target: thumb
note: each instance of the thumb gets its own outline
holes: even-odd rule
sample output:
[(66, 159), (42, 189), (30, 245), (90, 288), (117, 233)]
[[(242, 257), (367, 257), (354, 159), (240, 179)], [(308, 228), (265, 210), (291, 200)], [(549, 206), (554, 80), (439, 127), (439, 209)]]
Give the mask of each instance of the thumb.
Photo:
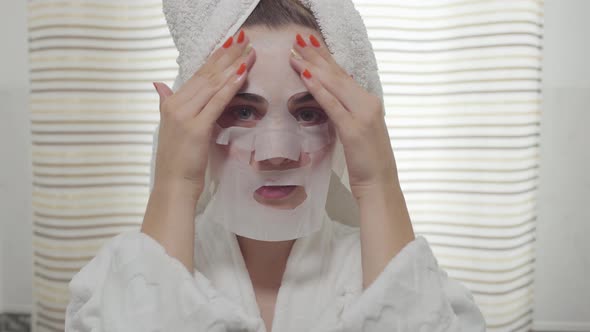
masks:
[(160, 107), (166, 99), (174, 94), (172, 90), (164, 83), (158, 82), (154, 82), (153, 84), (160, 98)]

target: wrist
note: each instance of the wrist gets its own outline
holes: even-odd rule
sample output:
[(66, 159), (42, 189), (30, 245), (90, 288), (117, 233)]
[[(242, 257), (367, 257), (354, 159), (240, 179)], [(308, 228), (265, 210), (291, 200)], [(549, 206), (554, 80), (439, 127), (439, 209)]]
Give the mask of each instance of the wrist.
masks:
[(399, 182), (395, 176), (385, 176), (380, 179), (364, 184), (351, 186), (351, 190), (355, 198), (359, 204), (365, 201), (375, 201), (375, 199), (382, 200), (382, 198), (391, 197), (399, 197), (399, 195), (403, 195)]
[(193, 272), (194, 238), (196, 207), (200, 194), (200, 189), (190, 182), (179, 180), (169, 180), (165, 181), (160, 177), (154, 184), (153, 190), (151, 191), (144, 218), (141, 228), (141, 232), (145, 233), (160, 243), (165, 249), (168, 255), (177, 259), (185, 265), (189, 272)]
[(160, 193), (171, 198), (184, 200), (196, 204), (203, 190), (203, 184), (190, 180), (175, 178), (156, 178), (152, 192)]

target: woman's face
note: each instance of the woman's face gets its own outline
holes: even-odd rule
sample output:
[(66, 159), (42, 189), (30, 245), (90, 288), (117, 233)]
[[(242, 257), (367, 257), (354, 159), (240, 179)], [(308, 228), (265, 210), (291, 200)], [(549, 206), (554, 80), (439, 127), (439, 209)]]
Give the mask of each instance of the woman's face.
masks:
[[(269, 29), (263, 26), (244, 28), (256, 52), (256, 61), (251, 69), (246, 82), (243, 87), (228, 105), (224, 113), (218, 120), (218, 124), (224, 128), (235, 126), (246, 127), (255, 127), (258, 122), (272, 112), (287, 112), (302, 126), (312, 126), (321, 124), (330, 120), (305, 87), (298, 74), (290, 65), (291, 49), (297, 33), (307, 37), (311, 34), (320, 37), (318, 31), (297, 25), (289, 25), (278, 29)], [(252, 193), (255, 200), (262, 204), (281, 209), (292, 209), (304, 202), (307, 196), (304, 188), (300, 186), (264, 186)], [(257, 170), (263, 171), (270, 170), (285, 170), (305, 166), (312, 162), (308, 154), (302, 153), (298, 161), (281, 158), (275, 158), (257, 161), (250, 157), (250, 166)], [(239, 154), (230, 146), (218, 146), (225, 155)], [(328, 153), (319, 153), (319, 157), (314, 153), (313, 164), (321, 161)], [(324, 149), (329, 152), (329, 147)]]

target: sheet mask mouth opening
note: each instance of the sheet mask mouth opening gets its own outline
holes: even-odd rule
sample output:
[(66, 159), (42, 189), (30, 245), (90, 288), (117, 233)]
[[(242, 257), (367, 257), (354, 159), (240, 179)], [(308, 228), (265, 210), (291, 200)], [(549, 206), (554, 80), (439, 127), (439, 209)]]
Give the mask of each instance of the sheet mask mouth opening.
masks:
[(287, 186), (263, 186), (259, 188), (254, 192), (253, 197), (259, 203), (271, 207), (279, 209), (294, 209), (301, 204), (307, 199), (307, 195), (303, 186), (298, 186), (291, 185)]
[(266, 199), (282, 199), (286, 198), (295, 190), (297, 186), (282, 186), (263, 186), (256, 190), (256, 193)]

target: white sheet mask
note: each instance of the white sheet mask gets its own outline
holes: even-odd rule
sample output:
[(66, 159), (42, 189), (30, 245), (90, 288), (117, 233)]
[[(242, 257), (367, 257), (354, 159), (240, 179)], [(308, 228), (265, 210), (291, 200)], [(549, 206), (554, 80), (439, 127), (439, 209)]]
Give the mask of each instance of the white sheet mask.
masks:
[[(319, 230), (323, 219), (331, 172), (333, 133), (327, 123), (310, 127), (301, 127), (293, 117), (282, 123), (266, 116), (255, 128), (233, 127), (222, 129), (215, 144), (226, 145), (235, 153), (224, 153), (219, 149), (212, 148), (211, 161), (212, 177), (218, 185), (217, 190), (207, 208), (207, 213), (228, 230), (238, 235), (261, 241), (284, 241), (302, 237)], [(293, 209), (282, 209), (259, 203), (254, 197), (254, 193), (258, 188), (270, 185), (293, 186), (302, 186), (307, 196), (304, 201)], [(301, 167), (284, 170), (258, 171), (250, 163), (250, 159), (258, 161), (274, 158), (284, 158), (297, 161), (303, 153), (311, 160)]]
[[(300, 123), (290, 111), (289, 106), (297, 111), (294, 100), (308, 93), (298, 74), (289, 63), (290, 51), (297, 28), (277, 31), (260, 28), (252, 28), (247, 31), (257, 55), (256, 63), (250, 70), (247, 82), (240, 93), (253, 94), (263, 98), (266, 103), (255, 108), (265, 108), (265, 114), (254, 122), (250, 122), (249, 128), (230, 123), (230, 127), (221, 128), (210, 151), (210, 171), (216, 190), (207, 208), (207, 214), (235, 234), (256, 240), (269, 241), (282, 241), (300, 238), (319, 230), (325, 214), (325, 207), (330, 180), (335, 134), (328, 121), (313, 123)], [(257, 201), (254, 194), (260, 187), (269, 186), (302, 186), (306, 196), (302, 203), (293, 208), (300, 201), (294, 200), (295, 192), (289, 198), (291, 209), (281, 208)], [(299, 164), (300, 168), (271, 167), (272, 171), (261, 170), (254, 165), (273, 164), (264, 160), (283, 158), (300, 163), (290, 162), (291, 167)], [(299, 103), (306, 106), (310, 103)], [(301, 106), (306, 109), (311, 107)]]

